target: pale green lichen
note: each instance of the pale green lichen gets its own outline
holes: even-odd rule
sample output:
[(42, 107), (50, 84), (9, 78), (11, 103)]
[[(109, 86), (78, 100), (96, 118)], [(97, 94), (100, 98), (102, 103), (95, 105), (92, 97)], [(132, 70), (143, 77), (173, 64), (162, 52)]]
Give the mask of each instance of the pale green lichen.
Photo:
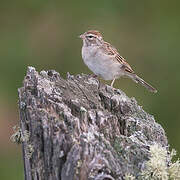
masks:
[[(180, 180), (180, 163), (179, 159), (175, 162), (170, 162), (168, 169), (169, 177), (170, 180)], [(173, 149), (171, 152), (170, 156), (170, 160), (172, 161), (172, 157), (176, 155), (176, 151)]]
[(81, 168), (82, 164), (82, 160), (79, 159), (77, 162), (76, 169), (76, 175), (80, 174), (79, 173), (79, 169)]
[(82, 112), (87, 112), (87, 110), (83, 107), (81, 105), (80, 110)]
[[(176, 162), (171, 162), (172, 161), (172, 157), (176, 154), (175, 150), (172, 150), (169, 156), (166, 148), (159, 146), (161, 145), (156, 144), (151, 146), (150, 147), (150, 158), (146, 163), (146, 168), (141, 174), (141, 178), (139, 179), (148, 180), (180, 180), (180, 163), (178, 159)], [(168, 161), (170, 161), (170, 163), (168, 166)]]
[(146, 169), (141, 173), (142, 179), (147, 180), (168, 180), (169, 178), (168, 179), (167, 162), (167, 153), (166, 149), (162, 147), (157, 144), (150, 146), (150, 158), (146, 163)]
[(15, 143), (19, 144), (23, 142), (28, 142), (29, 140), (30, 134), (26, 129), (23, 133), (20, 127), (15, 126), (13, 127), (14, 133), (10, 138), (11, 141)]
[[(172, 158), (176, 155), (176, 151), (173, 149), (169, 154), (165, 147), (164, 148), (157, 144), (153, 144), (155, 145), (150, 146), (150, 159), (146, 162), (145, 166), (146, 166), (144, 171), (142, 171), (140, 175), (137, 179), (140, 180), (180, 180), (180, 163), (179, 158), (176, 162), (172, 162)], [(136, 178), (130, 174), (126, 174), (124, 178), (126, 180), (133, 180)]]
[(32, 144), (27, 144), (26, 153), (26, 154), (29, 160), (31, 158), (34, 151), (34, 148)]
[(12, 142), (19, 144), (25, 142), (27, 143), (26, 150), (26, 154), (29, 160), (31, 158), (34, 151), (33, 145), (29, 143), (30, 135), (29, 131), (26, 130), (22, 131), (22, 129), (20, 127), (16, 126), (13, 127), (14, 133), (10, 138)]
[(73, 134), (71, 136), (73, 144), (80, 144), (80, 142), (75, 138)]
[(124, 178), (126, 179), (124, 180), (135, 180), (135, 177), (131, 175), (129, 174), (130, 173), (126, 174)]

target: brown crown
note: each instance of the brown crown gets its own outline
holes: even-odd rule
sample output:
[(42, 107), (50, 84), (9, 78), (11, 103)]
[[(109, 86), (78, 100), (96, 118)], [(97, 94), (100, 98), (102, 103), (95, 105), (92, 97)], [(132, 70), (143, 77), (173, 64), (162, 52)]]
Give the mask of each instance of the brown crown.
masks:
[(103, 37), (102, 36), (101, 33), (98, 31), (94, 30), (91, 30), (87, 31), (87, 34), (93, 34), (99, 36)]

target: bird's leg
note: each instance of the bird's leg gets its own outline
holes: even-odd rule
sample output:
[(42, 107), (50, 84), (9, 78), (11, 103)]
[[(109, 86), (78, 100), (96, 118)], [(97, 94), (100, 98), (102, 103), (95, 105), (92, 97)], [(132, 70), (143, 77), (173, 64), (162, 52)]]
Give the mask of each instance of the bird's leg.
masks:
[(112, 88), (115, 81), (115, 78), (114, 78), (111, 83), (111, 86)]
[(98, 76), (94, 74), (89, 74), (89, 77), (96, 78), (98, 78)]

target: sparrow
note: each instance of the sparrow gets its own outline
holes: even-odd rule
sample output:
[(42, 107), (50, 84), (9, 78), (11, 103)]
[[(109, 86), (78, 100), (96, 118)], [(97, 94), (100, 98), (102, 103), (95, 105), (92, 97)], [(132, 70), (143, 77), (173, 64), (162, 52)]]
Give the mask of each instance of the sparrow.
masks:
[(121, 76), (125, 76), (130, 78), (137, 83), (139, 83), (150, 91), (156, 93), (157, 91), (156, 89), (146, 82), (141, 78), (135, 74), (134, 70), (131, 67), (126, 61), (126, 59), (121, 56), (118, 52), (116, 48), (114, 47), (109, 43), (103, 40), (102, 34), (99, 31), (95, 30), (90, 30), (86, 32), (79, 36), (83, 41), (82, 52), (82, 58), (84, 62), (88, 67), (96, 76), (100, 76), (102, 79), (107, 80), (112, 80), (111, 84), (112, 88), (116, 79), (120, 78)]

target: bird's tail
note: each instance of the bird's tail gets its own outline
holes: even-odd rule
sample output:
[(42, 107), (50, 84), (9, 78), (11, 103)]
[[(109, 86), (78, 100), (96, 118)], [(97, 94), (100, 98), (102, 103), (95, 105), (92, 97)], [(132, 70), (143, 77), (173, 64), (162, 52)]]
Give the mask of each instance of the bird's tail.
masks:
[(146, 82), (141, 78), (139, 77), (135, 74), (131, 75), (131, 77), (135, 82), (140, 84), (146, 88), (151, 92), (155, 93), (158, 91), (156, 89)]

